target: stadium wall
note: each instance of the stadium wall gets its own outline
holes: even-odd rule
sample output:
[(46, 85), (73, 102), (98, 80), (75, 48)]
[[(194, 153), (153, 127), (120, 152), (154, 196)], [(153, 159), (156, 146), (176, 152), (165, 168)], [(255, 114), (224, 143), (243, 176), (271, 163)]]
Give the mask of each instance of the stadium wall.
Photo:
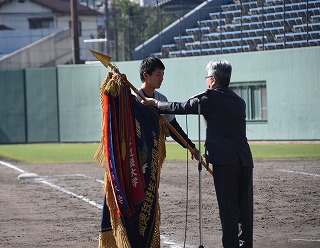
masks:
[[(231, 81), (235, 83), (255, 81), (265, 81), (267, 93), (267, 121), (247, 121), (247, 135), (249, 140), (297, 141), (302, 140), (309, 141), (320, 140), (320, 113), (318, 109), (320, 105), (320, 47), (301, 48), (230, 54), (221, 55), (162, 59), (166, 67), (164, 80), (161, 90), (170, 100), (179, 101), (185, 101), (191, 96), (206, 90), (205, 77), (205, 67), (208, 61), (215, 59), (226, 59), (233, 65), (233, 71)], [(0, 144), (21, 143), (57, 142), (96, 142), (100, 140), (101, 128), (101, 117), (99, 87), (109, 70), (100, 64), (88, 65), (67, 65), (54, 68), (37, 68), (18, 70), (0, 70)], [(126, 74), (130, 82), (136, 87), (140, 87), (139, 69), (140, 61), (116, 62), (121, 72)], [(194, 140), (198, 140), (198, 131), (197, 116), (176, 116), (183, 129), (187, 127), (190, 138)], [(201, 139), (205, 139), (205, 124), (201, 117)]]
[(56, 68), (30, 68), (25, 70), (25, 78), (26, 86), (25, 90), (26, 96), (25, 108), (26, 112), (26, 139), (28, 143), (47, 142), (59, 142), (59, 129), (57, 83), (57, 72)]
[(0, 71), (0, 143), (26, 143), (26, 124), (25, 97), (25, 91), (24, 70), (11, 70), (9, 71)]

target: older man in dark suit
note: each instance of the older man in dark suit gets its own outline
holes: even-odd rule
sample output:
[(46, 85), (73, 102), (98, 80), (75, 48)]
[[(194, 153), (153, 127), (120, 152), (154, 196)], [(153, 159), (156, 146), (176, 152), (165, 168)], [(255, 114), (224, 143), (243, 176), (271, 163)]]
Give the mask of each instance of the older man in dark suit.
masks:
[(204, 116), (207, 125), (205, 146), (206, 150), (206, 159), (207, 163), (212, 164), (214, 169), (214, 183), (218, 202), (223, 235), (222, 240), (224, 248), (234, 248), (238, 247), (247, 248), (251, 248), (253, 241), (253, 162), (251, 152), (246, 135), (246, 105), (243, 99), (229, 89), (232, 67), (229, 62), (222, 60), (215, 60), (209, 62), (206, 68), (207, 72), (206, 81), (208, 88), (204, 93), (191, 98), (185, 102), (162, 102), (148, 97), (144, 103), (149, 106), (154, 106), (162, 113), (187, 114), (198, 114), (200, 103), (200, 112)]

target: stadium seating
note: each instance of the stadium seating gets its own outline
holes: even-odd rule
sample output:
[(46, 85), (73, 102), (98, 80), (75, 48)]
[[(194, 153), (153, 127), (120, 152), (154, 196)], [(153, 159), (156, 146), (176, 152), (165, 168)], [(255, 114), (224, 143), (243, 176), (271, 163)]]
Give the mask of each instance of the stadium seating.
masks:
[(285, 0), (260, 0), (256, 1), (244, 0), (234, 0), (234, 3), (222, 5), (218, 11), (213, 11), (205, 18), (199, 21), (192, 27), (186, 29), (183, 35), (173, 37), (173, 43), (162, 45), (160, 52), (152, 54), (155, 56), (162, 57), (171, 57), (192, 56), (210, 54), (233, 53), (238, 52), (264, 50), (279, 49), (320, 45), (320, 0)]

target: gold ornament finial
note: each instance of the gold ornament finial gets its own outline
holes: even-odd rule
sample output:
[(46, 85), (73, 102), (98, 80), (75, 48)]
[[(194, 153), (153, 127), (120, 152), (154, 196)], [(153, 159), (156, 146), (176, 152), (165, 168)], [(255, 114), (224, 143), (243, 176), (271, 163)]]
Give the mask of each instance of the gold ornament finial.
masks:
[(97, 52), (92, 50), (88, 50), (106, 67), (106, 68), (110, 66), (110, 62), (112, 58), (103, 54)]

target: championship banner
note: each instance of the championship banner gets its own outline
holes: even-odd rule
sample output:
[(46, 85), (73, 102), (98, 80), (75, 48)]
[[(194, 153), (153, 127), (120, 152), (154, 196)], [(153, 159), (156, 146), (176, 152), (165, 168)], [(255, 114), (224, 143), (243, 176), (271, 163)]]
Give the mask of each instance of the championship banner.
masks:
[(127, 78), (112, 67), (100, 89), (102, 116), (102, 133), (100, 146), (95, 156), (95, 161), (106, 167), (105, 176), (105, 195), (99, 239), (99, 248), (160, 248), (160, 234), (159, 230), (160, 216), (160, 210), (158, 198), (158, 191), (161, 168), (165, 155), (165, 130), (163, 121), (156, 112), (137, 101), (129, 88), (124, 82)]

